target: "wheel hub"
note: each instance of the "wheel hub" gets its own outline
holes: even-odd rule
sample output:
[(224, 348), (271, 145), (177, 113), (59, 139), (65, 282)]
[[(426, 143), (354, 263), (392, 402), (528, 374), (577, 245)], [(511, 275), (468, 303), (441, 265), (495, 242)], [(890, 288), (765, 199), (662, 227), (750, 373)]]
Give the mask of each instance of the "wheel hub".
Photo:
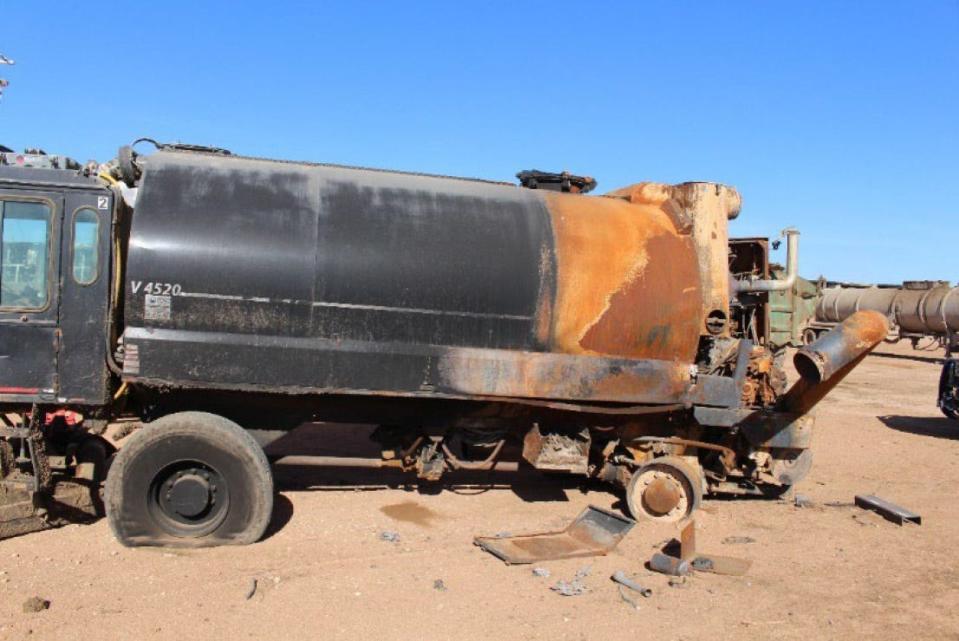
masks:
[(226, 515), (230, 497), (226, 481), (213, 467), (201, 461), (187, 460), (174, 463), (157, 473), (152, 482), (148, 507), (161, 527), (173, 536), (201, 536), (217, 527)]
[(676, 482), (671, 479), (663, 477), (656, 477), (646, 487), (643, 494), (643, 500), (652, 512), (662, 515), (668, 513), (678, 506), (683, 497), (682, 488)]
[(206, 510), (211, 504), (212, 495), (210, 485), (207, 479), (196, 473), (188, 473), (176, 479), (166, 493), (165, 498), (173, 512), (187, 518), (194, 518)]

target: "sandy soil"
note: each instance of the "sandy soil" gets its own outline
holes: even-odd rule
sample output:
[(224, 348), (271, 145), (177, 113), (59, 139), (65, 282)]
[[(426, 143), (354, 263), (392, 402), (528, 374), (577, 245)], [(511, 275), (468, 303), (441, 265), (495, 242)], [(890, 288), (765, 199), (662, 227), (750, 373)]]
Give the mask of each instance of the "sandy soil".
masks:
[[(744, 578), (697, 574), (681, 587), (669, 587), (666, 577), (643, 569), (648, 557), (676, 533), (672, 526), (638, 525), (613, 554), (601, 558), (543, 563), (551, 577), (535, 577), (528, 566), (509, 567), (472, 545), (474, 535), (559, 529), (588, 504), (619, 508), (619, 498), (597, 486), (582, 487), (576, 480), (522, 474), (512, 484), (483, 492), (446, 486), (439, 492), (404, 484), (401, 476), (365, 471), (280, 469), (276, 477), (282, 491), (269, 537), (250, 547), (187, 551), (123, 548), (113, 540), (105, 521), (0, 541), (0, 639), (637, 639), (740, 639), (959, 638), (959, 514), (959, 424), (941, 417), (933, 404), (939, 368), (933, 357), (899, 344), (868, 358), (819, 408), (813, 472), (797, 489), (816, 503), (801, 509), (787, 501), (709, 500), (698, 517), (700, 550), (752, 559), (752, 568)], [(850, 505), (857, 493), (875, 493), (922, 514), (923, 525), (901, 527)], [(618, 568), (635, 575), (654, 592), (636, 611), (625, 604), (609, 577)], [(366, 448), (363, 429), (311, 425), (300, 430), (297, 439), (325, 430), (342, 440), (344, 450)], [(588, 594), (562, 597), (548, 587), (588, 566)], [(32, 595), (51, 600), (49, 610), (25, 614), (21, 605)], [(728, 536), (752, 537), (753, 543), (723, 544)], [(398, 532), (399, 542), (381, 540), (383, 531)], [(246, 598), (255, 579), (255, 595)]]

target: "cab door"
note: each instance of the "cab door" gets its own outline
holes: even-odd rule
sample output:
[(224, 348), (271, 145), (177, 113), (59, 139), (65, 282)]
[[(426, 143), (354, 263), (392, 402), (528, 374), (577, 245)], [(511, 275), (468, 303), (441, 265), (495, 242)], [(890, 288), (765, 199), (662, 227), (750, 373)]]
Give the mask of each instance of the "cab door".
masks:
[(111, 276), (110, 261), (113, 196), (107, 189), (75, 190), (65, 194), (62, 238), (60, 282), (60, 345), (58, 361), (59, 381), (59, 394), (63, 402), (78, 405), (101, 405), (107, 401), (109, 377), (106, 361), (106, 347)]
[(0, 189), (0, 401), (53, 401), (58, 393), (57, 363), (58, 343), (60, 222), (63, 209), (63, 195), (54, 193)]

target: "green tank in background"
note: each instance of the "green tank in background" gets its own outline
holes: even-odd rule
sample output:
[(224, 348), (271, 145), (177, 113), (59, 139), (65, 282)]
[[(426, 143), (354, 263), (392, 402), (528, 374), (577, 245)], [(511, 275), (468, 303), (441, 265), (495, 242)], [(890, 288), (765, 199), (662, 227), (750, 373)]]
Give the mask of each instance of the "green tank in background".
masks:
[[(820, 330), (815, 327), (816, 310), (821, 294), (823, 279), (811, 281), (797, 276), (792, 289), (769, 292), (769, 341), (776, 349), (791, 346), (796, 347), (814, 342)], [(778, 280), (785, 278), (785, 268), (774, 264), (769, 267), (773, 277)]]

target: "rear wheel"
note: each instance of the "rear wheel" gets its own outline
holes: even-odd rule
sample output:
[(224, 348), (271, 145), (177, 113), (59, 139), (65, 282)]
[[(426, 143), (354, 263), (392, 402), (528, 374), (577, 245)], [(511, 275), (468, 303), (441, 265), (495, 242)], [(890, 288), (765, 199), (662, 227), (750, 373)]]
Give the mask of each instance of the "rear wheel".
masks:
[(273, 484), (271, 471), (263, 450), (245, 430), (223, 417), (200, 412), (183, 412), (162, 417), (135, 432), (116, 456), (108, 474), (105, 489), (105, 499), (108, 521), (118, 540), (126, 546), (153, 545), (188, 546), (192, 547), (253, 543), (262, 537), (270, 521), (273, 501)]
[(690, 464), (678, 457), (667, 456), (650, 461), (636, 470), (627, 487), (626, 501), (633, 518), (667, 522), (677, 522), (691, 515), (700, 505), (702, 498), (702, 485), (700, 475)]

